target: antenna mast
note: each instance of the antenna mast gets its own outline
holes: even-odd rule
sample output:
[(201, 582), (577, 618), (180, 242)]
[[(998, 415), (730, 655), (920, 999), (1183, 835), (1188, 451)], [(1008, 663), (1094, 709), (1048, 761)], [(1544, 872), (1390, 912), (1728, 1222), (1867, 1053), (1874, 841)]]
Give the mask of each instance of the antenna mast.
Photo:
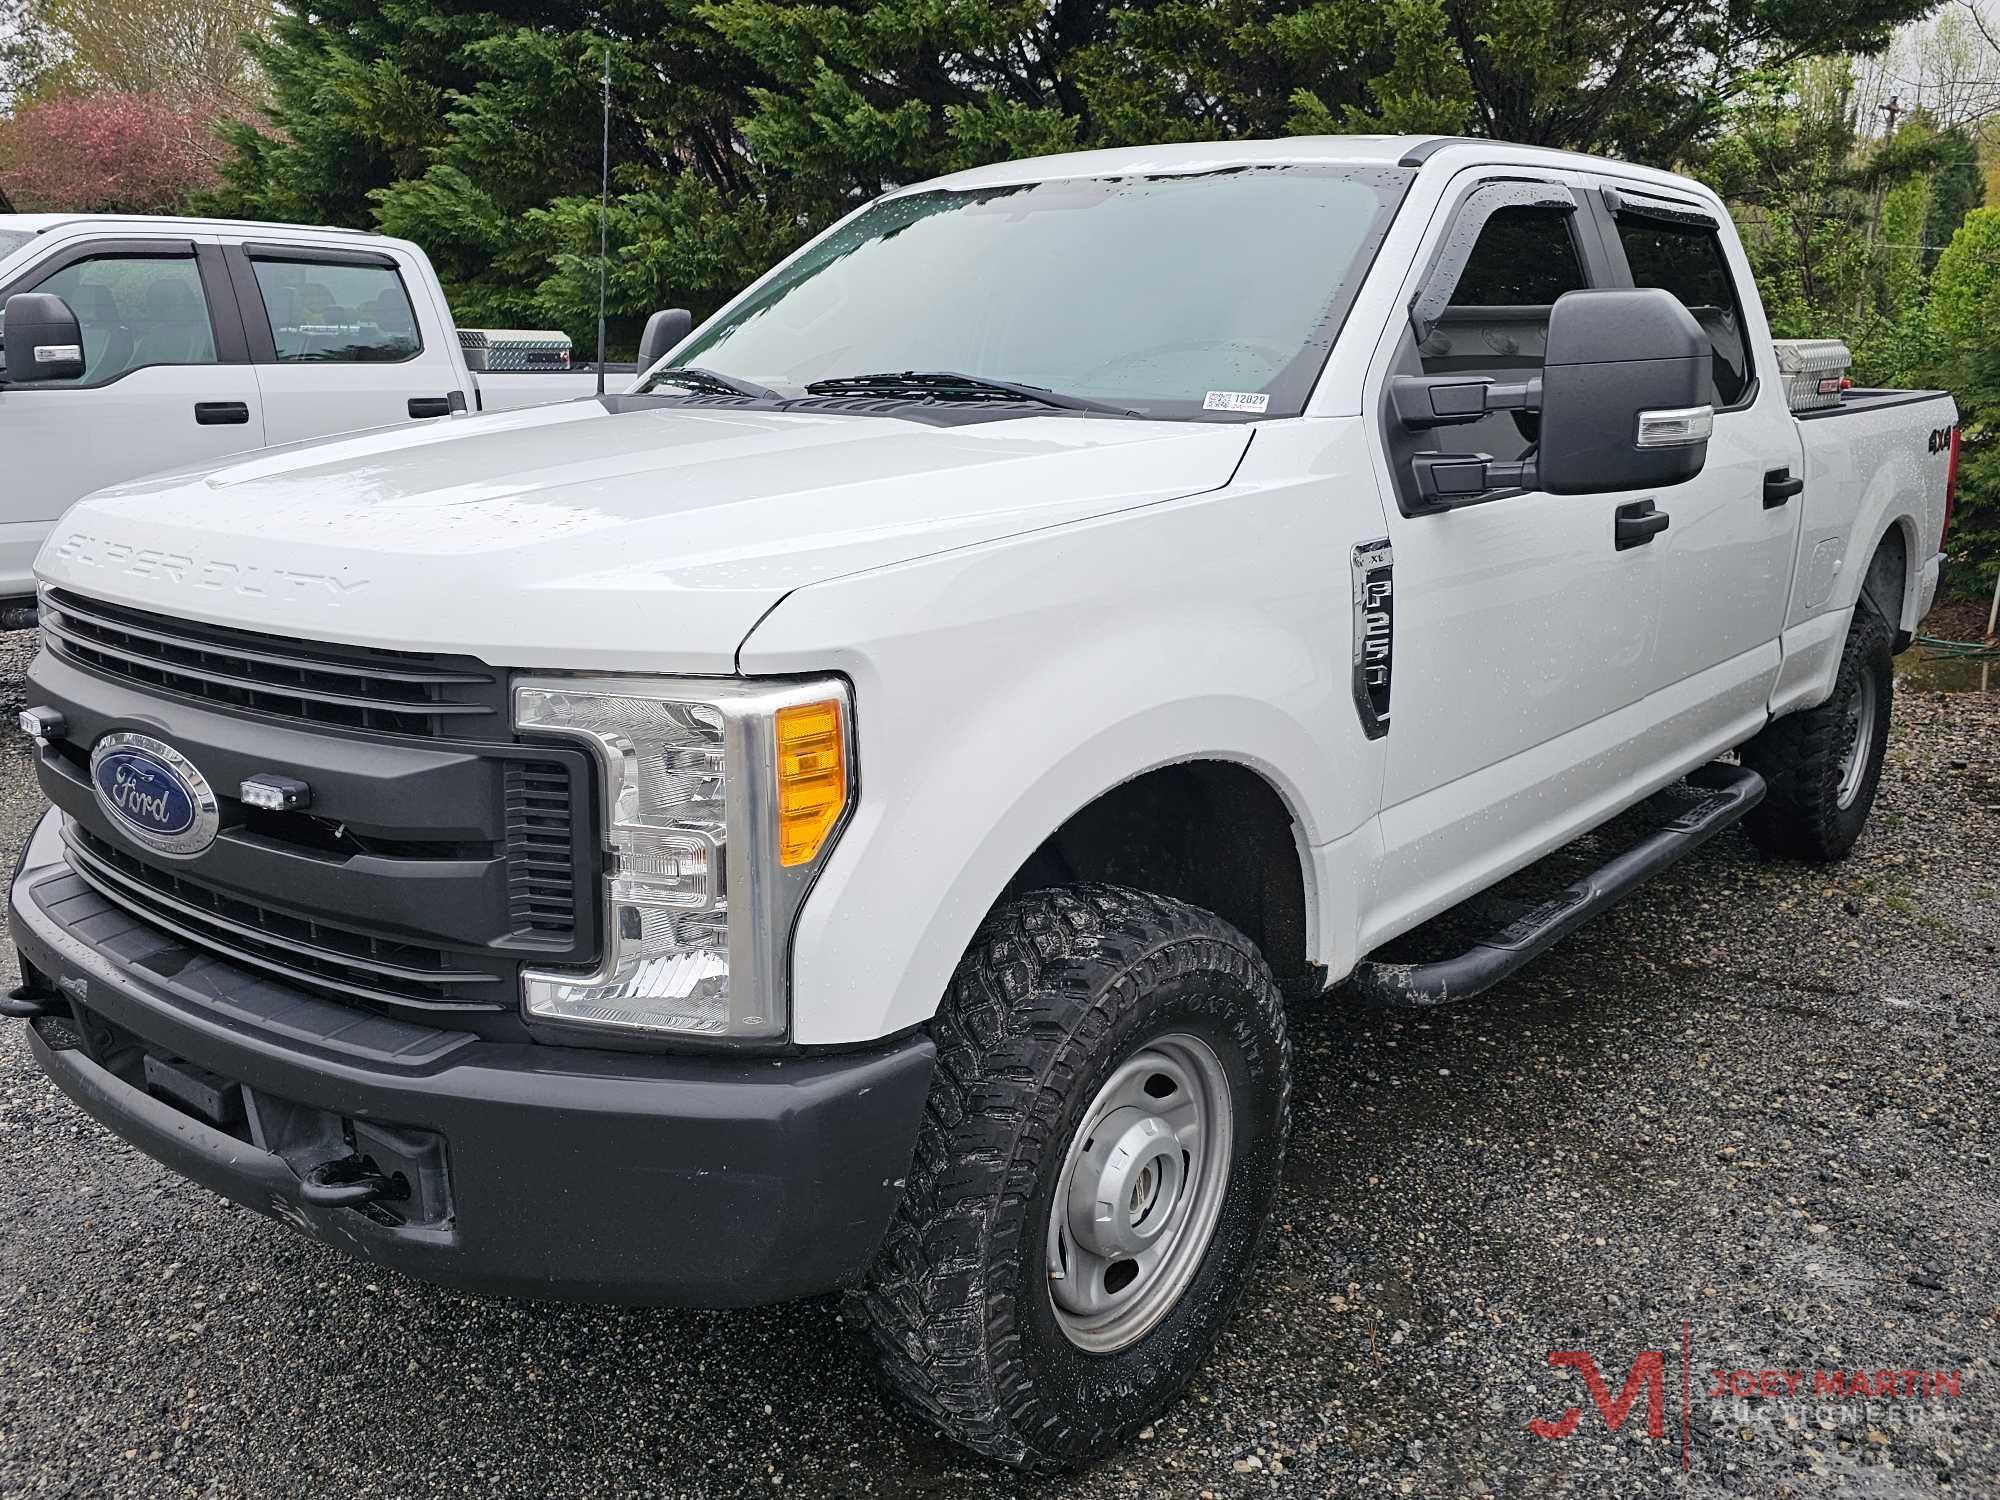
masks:
[(597, 326), (597, 395), (604, 396), (606, 388), (606, 312), (607, 290), (609, 137), (611, 110), (611, 55), (609, 38), (605, 42), (602, 82), (602, 113), (599, 290)]

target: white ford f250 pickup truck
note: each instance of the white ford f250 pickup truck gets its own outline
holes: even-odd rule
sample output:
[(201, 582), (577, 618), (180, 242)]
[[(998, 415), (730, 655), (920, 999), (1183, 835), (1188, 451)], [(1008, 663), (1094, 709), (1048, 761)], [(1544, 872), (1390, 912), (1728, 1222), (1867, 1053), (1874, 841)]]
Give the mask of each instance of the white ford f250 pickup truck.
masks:
[(470, 369), (435, 270), (415, 244), (347, 230), (164, 217), (0, 214), (0, 303), (18, 329), (0, 384), (0, 607), (32, 605), (32, 563), (56, 516), (82, 495), (151, 472), (216, 461), (257, 448), (475, 409), (499, 410), (587, 395), (595, 375), (561, 368)]
[[(1089, 1458), (1143, 1426), (1190, 1377), (1242, 1290), (1279, 1187), (1291, 1089), (1284, 995), (1414, 1007), (1471, 996), (1733, 821), (1775, 857), (1839, 859), (1873, 801), (1890, 716), (1891, 659), (1934, 597), (1957, 414), (1944, 394), (1846, 391), (1795, 417), (1744, 257), (1722, 203), (1693, 181), (1598, 159), (1460, 139), (1336, 138), (1119, 150), (992, 166), (887, 194), (772, 270), (619, 396), (370, 434), (109, 490), (72, 508), (39, 558), (44, 636), (24, 716), (52, 808), (23, 854), (10, 902), (34, 1057), (86, 1111), (187, 1176), (349, 1253), (440, 1280), (519, 1294), (731, 1305), (845, 1289), (894, 1383), (952, 1436), (1011, 1463), (1048, 1468)], [(1629, 808), (1640, 832), (1598, 872), (1459, 954), (1391, 964), (1384, 944)]]

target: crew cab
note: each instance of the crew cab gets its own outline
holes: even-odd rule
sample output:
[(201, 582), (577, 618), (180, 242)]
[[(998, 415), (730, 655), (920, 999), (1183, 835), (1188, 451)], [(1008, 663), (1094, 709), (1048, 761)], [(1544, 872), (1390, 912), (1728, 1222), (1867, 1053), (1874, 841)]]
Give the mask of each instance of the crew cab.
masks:
[[(356, 1257), (499, 1293), (723, 1305), (844, 1291), (894, 1385), (952, 1436), (1014, 1465), (1085, 1461), (1142, 1428), (1188, 1381), (1243, 1290), (1280, 1185), (1291, 1096), (1288, 1004), (1465, 1005), (1692, 847), (1737, 823), (1771, 858), (1840, 859), (1862, 833), (1883, 759), (1897, 650), (1933, 600), (1958, 442), (1950, 397), (1813, 382), (1798, 415), (1726, 207), (1695, 181), (1602, 159), (1461, 139), (1339, 137), (1120, 149), (993, 165), (892, 192), (837, 224), (682, 337), (620, 395), (348, 437), (110, 489), (72, 508), (39, 556), (43, 636), (24, 716), (50, 802), (10, 893), (34, 1058), (86, 1111), (187, 1176)], [(1613, 818), (1632, 830), (1601, 869), (1460, 950), (1403, 957), (1391, 942)]]
[[(590, 394), (596, 375), (562, 368), (470, 369), (445, 296), (427, 256), (408, 242), (348, 230), (163, 217), (0, 214), (0, 304), (21, 332), (0, 384), (0, 450), (7, 458), (0, 489), (0, 607), (32, 604), (32, 561), (56, 516), (81, 495), (146, 473), (217, 461), (253, 449), (480, 408), (499, 410)], [(60, 357), (38, 362), (37, 347)]]

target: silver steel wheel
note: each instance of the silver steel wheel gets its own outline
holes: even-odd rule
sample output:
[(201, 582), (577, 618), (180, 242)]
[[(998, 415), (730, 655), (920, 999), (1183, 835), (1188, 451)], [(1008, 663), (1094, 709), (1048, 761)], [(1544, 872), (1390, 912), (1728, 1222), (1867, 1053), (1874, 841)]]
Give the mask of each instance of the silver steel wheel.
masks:
[(1839, 780), (1836, 799), (1838, 808), (1844, 810), (1851, 806), (1859, 794), (1865, 775), (1874, 737), (1875, 721), (1880, 706), (1874, 674), (1863, 672), (1859, 677), (1855, 697), (1848, 709), (1845, 730), (1845, 745), (1839, 765)]
[(1052, 1204), (1047, 1239), (1048, 1284), (1056, 1321), (1072, 1344), (1091, 1353), (1111, 1354), (1139, 1340), (1166, 1316), (1189, 1285), (1207, 1250), (1227, 1191), (1232, 1157), (1232, 1114), (1228, 1078), (1211, 1046), (1192, 1035), (1176, 1033), (1155, 1039), (1116, 1070), (1094, 1097), (1067, 1151)]

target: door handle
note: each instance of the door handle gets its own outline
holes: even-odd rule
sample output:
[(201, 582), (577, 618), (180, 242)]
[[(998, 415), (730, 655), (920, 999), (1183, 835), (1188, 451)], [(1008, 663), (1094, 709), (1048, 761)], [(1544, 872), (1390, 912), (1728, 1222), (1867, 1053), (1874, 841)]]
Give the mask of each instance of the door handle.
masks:
[(408, 414), (413, 419), (426, 419), (448, 416), (452, 408), (449, 396), (419, 396), (409, 398), (407, 405)]
[(1648, 499), (1619, 506), (1615, 513), (1615, 549), (1621, 551), (1632, 547), (1649, 544), (1655, 536), (1670, 526), (1670, 515), (1658, 510), (1653, 500)]
[(1791, 476), (1788, 468), (1783, 467), (1766, 471), (1763, 486), (1763, 506), (1767, 509), (1778, 508), (1803, 491), (1805, 484), (1804, 478)]
[(195, 419), (198, 425), (247, 425), (251, 419), (247, 403), (239, 401), (196, 402), (194, 408)]

